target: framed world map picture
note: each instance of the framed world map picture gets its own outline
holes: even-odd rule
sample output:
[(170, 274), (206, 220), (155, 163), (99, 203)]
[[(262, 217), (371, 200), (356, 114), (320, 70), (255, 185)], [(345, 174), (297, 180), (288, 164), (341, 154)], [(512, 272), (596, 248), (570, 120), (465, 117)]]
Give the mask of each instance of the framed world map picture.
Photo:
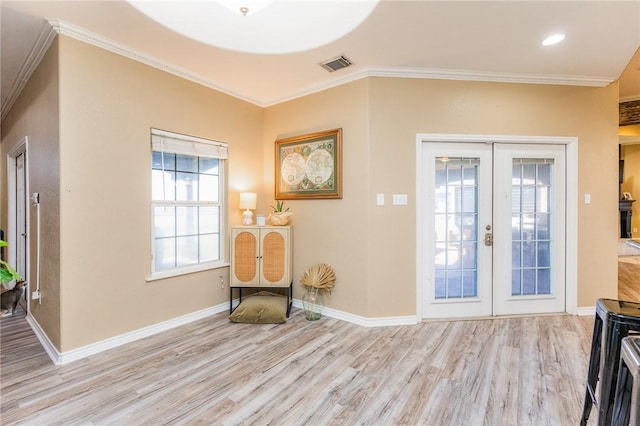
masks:
[(342, 198), (342, 129), (326, 131), (283, 139), (275, 140), (275, 199), (321, 199)]

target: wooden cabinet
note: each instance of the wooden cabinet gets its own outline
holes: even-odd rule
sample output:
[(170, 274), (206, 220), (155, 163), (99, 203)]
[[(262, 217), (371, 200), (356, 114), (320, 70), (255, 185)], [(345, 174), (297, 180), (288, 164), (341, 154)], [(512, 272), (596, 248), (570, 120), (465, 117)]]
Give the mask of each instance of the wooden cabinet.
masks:
[(292, 298), (292, 226), (238, 226), (231, 228), (231, 260), (230, 283), (230, 311), (233, 311), (233, 290), (238, 288), (240, 301), (242, 297), (242, 288), (259, 288), (263, 290), (271, 288), (287, 288), (288, 303), (290, 307)]

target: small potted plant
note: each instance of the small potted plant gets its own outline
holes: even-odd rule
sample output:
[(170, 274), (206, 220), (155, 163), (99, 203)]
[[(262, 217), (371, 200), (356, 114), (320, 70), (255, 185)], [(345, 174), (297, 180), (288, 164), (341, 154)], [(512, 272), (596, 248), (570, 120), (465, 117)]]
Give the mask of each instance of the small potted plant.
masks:
[(288, 224), (291, 216), (292, 216), (292, 212), (289, 212), (289, 208), (284, 209), (284, 201), (277, 200), (275, 206), (272, 205), (273, 212), (268, 216), (268, 220), (272, 225), (279, 226), (283, 226)]
[[(4, 260), (0, 260), (0, 284), (4, 285), (13, 281), (17, 281), (21, 279), (21, 277), (15, 269)], [(5, 247), (9, 244), (5, 241), (0, 239), (0, 247)]]

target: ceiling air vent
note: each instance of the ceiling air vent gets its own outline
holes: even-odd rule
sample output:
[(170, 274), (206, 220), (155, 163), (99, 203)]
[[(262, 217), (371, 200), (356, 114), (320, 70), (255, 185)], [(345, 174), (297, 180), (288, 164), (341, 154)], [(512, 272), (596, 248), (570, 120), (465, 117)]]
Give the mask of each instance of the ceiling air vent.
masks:
[(337, 57), (324, 62), (320, 64), (323, 68), (330, 72), (333, 72), (346, 67), (353, 65), (351, 61), (343, 55)]

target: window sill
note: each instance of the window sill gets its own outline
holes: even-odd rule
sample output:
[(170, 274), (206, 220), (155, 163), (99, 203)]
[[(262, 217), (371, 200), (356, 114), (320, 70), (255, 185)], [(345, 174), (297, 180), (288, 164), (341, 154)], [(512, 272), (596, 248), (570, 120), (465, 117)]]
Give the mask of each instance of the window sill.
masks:
[(222, 268), (227, 267), (230, 265), (228, 262), (213, 262), (211, 263), (201, 264), (182, 268), (165, 271), (154, 273), (149, 277), (145, 278), (145, 282), (151, 282), (159, 280), (181, 276), (190, 274), (200, 272)]

